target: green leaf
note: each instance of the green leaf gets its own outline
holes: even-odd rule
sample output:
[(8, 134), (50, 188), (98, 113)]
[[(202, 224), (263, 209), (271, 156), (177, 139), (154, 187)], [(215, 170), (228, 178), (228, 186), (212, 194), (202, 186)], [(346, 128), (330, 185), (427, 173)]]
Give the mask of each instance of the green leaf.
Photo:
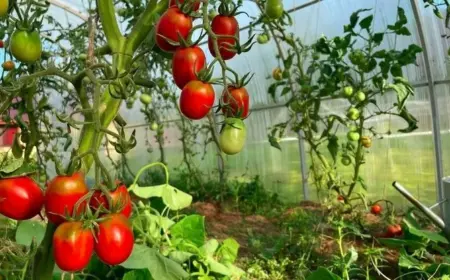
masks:
[(124, 262), (120, 265), (125, 268), (130, 269), (143, 269), (147, 268), (150, 272), (151, 276), (155, 279), (173, 280), (177, 280), (189, 277), (189, 275), (179, 264), (174, 261), (163, 256), (154, 248), (150, 248), (146, 246), (138, 244), (134, 244), (134, 247), (131, 256)]
[(377, 240), (382, 244), (388, 247), (393, 248), (398, 248), (409, 247), (413, 249), (417, 249), (422, 248), (426, 246), (427, 245), (418, 241), (402, 239), (392, 238), (381, 238)]
[(341, 280), (341, 278), (335, 274), (331, 272), (327, 269), (323, 267), (319, 267), (316, 271), (312, 272), (306, 279), (307, 280)]
[(240, 245), (239, 244), (235, 239), (231, 238), (228, 238), (222, 242), (222, 244), (218, 250), (216, 255), (218, 259), (222, 262), (226, 262), (233, 263), (235, 262), (238, 256), (238, 253)]
[(438, 18), (443, 19), (443, 17), (441, 13), (437, 7), (436, 6), (433, 10), (433, 12)]
[(190, 206), (192, 202), (192, 196), (173, 187), (169, 185), (165, 185), (163, 190), (162, 197), (163, 201), (171, 210), (176, 211), (186, 208)]
[(198, 247), (205, 245), (206, 234), (205, 230), (204, 217), (199, 215), (191, 215), (184, 218), (170, 228), (171, 235), (176, 238), (179, 238), (190, 241)]
[(400, 7), (397, 7), (397, 12), (399, 20), (397, 21), (404, 25), (405, 24), (408, 22), (404, 9)]
[(354, 247), (352, 246), (348, 251), (345, 256), (345, 258), (346, 266), (348, 267), (357, 261), (358, 257), (358, 254)]
[(448, 240), (445, 237), (438, 233), (430, 231), (424, 230), (422, 230), (414, 226), (408, 219), (403, 220), (410, 234), (427, 239), (427, 240), (439, 243), (449, 244)]
[(399, 129), (398, 131), (404, 133), (408, 133), (413, 131), (418, 128), (417, 123), (418, 122), (416, 118), (407, 111), (406, 107), (400, 111), (399, 116), (403, 118), (408, 124), (408, 127), (407, 127), (403, 129)]
[(21, 245), (30, 246), (32, 242), (33, 238), (37, 242), (35, 243), (40, 244), (45, 234), (45, 228), (44, 224), (38, 221), (34, 220), (24, 220), (26, 221), (21, 221), (18, 225), (16, 232), (15, 239), (17, 243)]
[(150, 280), (154, 279), (151, 275), (148, 269), (143, 269), (141, 270), (135, 270), (127, 272), (122, 279), (123, 280)]
[(360, 183), (361, 187), (365, 190), (367, 190), (367, 186), (364, 179), (360, 176), (358, 176), (357, 181), (358, 182)]
[(414, 268), (423, 271), (426, 266), (426, 265), (415, 258), (411, 256), (406, 253), (405, 249), (401, 248), (400, 253), (398, 264), (401, 268), (402, 267), (409, 269)]
[(397, 35), (401, 35), (410, 36), (411, 34), (408, 28), (404, 26), (400, 28), (395, 31), (395, 32)]
[(369, 29), (373, 21), (373, 15), (370, 15), (365, 18), (361, 20), (359, 24), (362, 29)]
[(336, 161), (337, 156), (339, 149), (338, 137), (335, 135), (330, 135), (328, 138), (328, 143), (327, 147), (333, 159), (333, 161)]
[(169, 256), (169, 258), (175, 261), (180, 264), (181, 264), (187, 261), (191, 256), (192, 258), (193, 254), (188, 252), (180, 251), (171, 251), (168, 256)]
[(177, 189), (167, 184), (149, 187), (141, 187), (135, 183), (130, 186), (130, 190), (137, 196), (141, 198), (147, 199), (153, 197), (161, 197), (165, 205), (169, 207), (171, 210), (175, 211), (180, 210), (189, 206), (192, 202), (192, 196)]
[(384, 33), (375, 33), (372, 38), (372, 40), (376, 45), (380, 45), (384, 38)]
[(280, 150), (281, 152), (281, 146), (280, 146), (278, 138), (274, 136), (270, 135), (268, 135), (268, 139), (271, 146)]
[(130, 191), (131, 191), (137, 196), (144, 199), (148, 199), (154, 197), (162, 197), (162, 195), (165, 184), (163, 185), (152, 186), (142, 187), (136, 184), (132, 184), (130, 187)]
[(408, 84), (410, 83), (396, 82), (398, 83), (388, 85), (386, 88), (388, 89), (392, 89), (396, 92), (397, 96), (397, 102), (398, 100), (397, 106), (400, 112), (400, 110), (402, 110), (408, 97), (414, 93), (414, 92), (413, 88)]
[(229, 276), (232, 274), (231, 270), (226, 266), (225, 265), (220, 263), (217, 261), (212, 257), (207, 257), (207, 259), (206, 261), (211, 271), (222, 275)]
[(211, 239), (207, 241), (200, 249), (203, 254), (208, 257), (212, 257), (216, 251), (219, 247), (219, 242), (215, 239)]

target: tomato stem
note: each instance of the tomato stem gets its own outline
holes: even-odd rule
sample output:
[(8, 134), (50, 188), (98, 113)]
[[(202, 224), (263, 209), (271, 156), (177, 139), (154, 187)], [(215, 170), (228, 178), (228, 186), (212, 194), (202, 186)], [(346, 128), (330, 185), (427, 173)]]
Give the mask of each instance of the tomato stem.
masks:
[(38, 248), (34, 258), (32, 270), (32, 280), (49, 280), (53, 279), (53, 272), (55, 264), (54, 261), (52, 249), (53, 248), (52, 243), (53, 235), (57, 227), (55, 224), (48, 222), (45, 233), (44, 238)]

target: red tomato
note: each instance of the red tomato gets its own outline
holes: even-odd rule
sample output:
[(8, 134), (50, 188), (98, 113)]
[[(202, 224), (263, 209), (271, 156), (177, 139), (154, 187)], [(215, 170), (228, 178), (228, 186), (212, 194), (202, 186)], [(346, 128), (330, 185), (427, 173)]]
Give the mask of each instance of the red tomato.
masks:
[[(200, 5), (200, 1), (192, 1), (192, 3), (194, 3), (192, 6), (193, 9), (191, 10), (196, 11), (199, 9)], [(169, 7), (177, 6), (177, 0), (170, 0)], [(185, 1), (183, 0), (178, 0), (179, 5), (182, 5)]]
[(341, 195), (339, 195), (337, 199), (339, 201), (344, 201), (344, 197)]
[(394, 225), (389, 225), (387, 228), (386, 236), (389, 237), (393, 237), (400, 236), (402, 233), (402, 229), (400, 225), (396, 224)]
[[(211, 24), (212, 31), (218, 36), (222, 35), (231, 36), (235, 36), (236, 38), (218, 38), (217, 41), (221, 57), (225, 60), (228, 60), (234, 57), (236, 53), (227, 49), (231, 49), (237, 42), (236, 37), (239, 38), (239, 24), (234, 16), (216, 15)], [(215, 54), (213, 41), (210, 36), (208, 39), (208, 46), (211, 53), (215, 58), (217, 54)]]
[(29, 219), (39, 214), (43, 206), (44, 200), (44, 194), (37, 183), (29, 177), (24, 176), (22, 177), (0, 179), (0, 214), (12, 219), (19, 220), (24, 220)]
[[(110, 192), (110, 194), (114, 209), (115, 208), (119, 208), (123, 209), (119, 212), (128, 218), (131, 216), (132, 208), (131, 199), (126, 186), (122, 184), (118, 186), (115, 190)], [(90, 206), (93, 211), (96, 211), (102, 205), (107, 210), (111, 210), (107, 202), (107, 198), (100, 190), (96, 190), (91, 198), (90, 202)]]
[(371, 209), (371, 213), (375, 215), (379, 215), (381, 213), (382, 209), (382, 207), (378, 204), (376, 204), (372, 206)]
[(215, 94), (214, 89), (211, 84), (200, 81), (195, 80), (190, 82), (182, 89), (180, 97), (180, 109), (183, 114), (188, 118), (195, 120), (199, 120), (207, 115), (214, 104), (215, 98)]
[(172, 7), (167, 10), (161, 17), (158, 22), (156, 26), (156, 43), (158, 47), (162, 50), (167, 52), (171, 52), (175, 51), (179, 47), (170, 44), (165, 38), (169, 39), (176, 42), (180, 42), (179, 41), (178, 33), (184, 39), (188, 38), (189, 33), (192, 28), (192, 21), (193, 21), (191, 17), (182, 13), (177, 7)]
[(249, 95), (247, 91), (244, 87), (238, 88), (233, 87), (229, 87), (228, 89), (231, 96), (231, 99), (229, 95), (225, 90), (223, 93), (223, 100), (226, 106), (222, 108), (222, 112), (228, 117), (236, 117), (245, 118), (248, 116), (249, 108)]
[(78, 271), (84, 269), (88, 265), (94, 250), (94, 237), (90, 228), (83, 228), (83, 223), (78, 221), (76, 222), (65, 222), (58, 226), (53, 236), (53, 254), (55, 262), (59, 268), (65, 271), (72, 272)]
[(173, 77), (177, 86), (181, 89), (190, 81), (197, 80), (196, 73), (200, 72), (205, 66), (206, 62), (206, 57), (202, 49), (196, 45), (192, 47), (182, 48), (178, 48), (175, 52), (172, 61), (172, 71)]
[(99, 223), (98, 229), (97, 240), (95, 244), (95, 252), (101, 261), (109, 265), (117, 265), (125, 261), (131, 254), (134, 243), (134, 236), (130, 222), (123, 214), (110, 214), (103, 217), (105, 220)]
[(4, 41), (2, 40), (0, 40), (0, 48), (3, 48), (4, 46)]
[[(55, 224), (59, 224), (66, 221), (64, 217), (66, 213), (72, 215), (74, 211), (74, 207), (78, 200), (89, 192), (85, 180), (83, 173), (75, 173), (71, 176), (57, 176), (51, 181), (48, 184), (45, 195), (45, 211), (49, 221)], [(82, 202), (77, 210), (78, 215), (85, 209), (86, 202)]]

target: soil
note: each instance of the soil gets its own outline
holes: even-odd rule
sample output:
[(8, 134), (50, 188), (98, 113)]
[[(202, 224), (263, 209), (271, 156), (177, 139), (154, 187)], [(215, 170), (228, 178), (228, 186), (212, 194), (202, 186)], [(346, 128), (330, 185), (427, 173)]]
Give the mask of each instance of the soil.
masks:
[[(198, 202), (192, 205), (194, 211), (206, 217), (206, 227), (208, 236), (223, 240), (230, 237), (234, 238), (241, 246), (239, 251), (240, 257), (251, 257), (252, 253), (249, 247), (249, 240), (252, 235), (263, 235), (269, 237), (278, 236), (281, 230), (279, 221), (300, 212), (308, 212), (312, 214), (326, 215), (327, 209), (320, 204), (309, 201), (303, 201), (299, 206), (288, 208), (279, 218), (270, 218), (259, 215), (244, 215), (237, 211), (224, 211), (218, 204), (209, 202)], [(320, 243), (316, 249), (316, 253), (324, 257), (330, 257), (339, 250), (335, 239), (331, 236), (335, 235), (331, 226), (324, 224), (318, 225)], [(365, 227), (369, 230), (368, 234), (377, 237), (382, 237), (385, 231), (386, 226), (380, 217), (367, 212), (362, 218), (365, 223)], [(388, 276), (394, 275), (397, 271), (397, 266), (399, 254), (396, 250), (385, 248), (384, 257), (387, 262), (383, 264), (383, 273)], [(357, 251), (363, 251), (368, 242), (357, 238), (353, 238), (350, 240), (344, 240), (344, 249), (349, 248), (353, 246)], [(402, 217), (398, 217), (399, 223)], [(374, 238), (374, 245), (376, 243)]]

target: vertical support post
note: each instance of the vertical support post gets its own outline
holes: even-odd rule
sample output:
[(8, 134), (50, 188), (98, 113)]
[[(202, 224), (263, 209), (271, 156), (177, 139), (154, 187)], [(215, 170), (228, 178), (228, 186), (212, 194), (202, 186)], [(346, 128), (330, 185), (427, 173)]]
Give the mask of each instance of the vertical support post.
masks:
[(442, 210), (443, 208), (442, 214), (444, 222), (447, 227), (450, 227), (450, 177), (446, 177), (442, 179), (443, 187), (443, 191), (446, 201), (440, 205), (441, 207)]
[(309, 195), (308, 174), (308, 167), (306, 161), (306, 154), (304, 136), (304, 132), (301, 130), (299, 130), (298, 135), (299, 154), (300, 158), (300, 167), (301, 171), (302, 183), (303, 192), (304, 200), (309, 200)]
[[(425, 63), (425, 67), (428, 83), (430, 97), (432, 120), (432, 128), (434, 145), (435, 163), (436, 168), (435, 179), (437, 187), (437, 201), (441, 201), (444, 200), (443, 180), (443, 166), (440, 127), (438, 104), (436, 96), (433, 75), (430, 63), (427, 40), (424, 33), (422, 15), (421, 17), (418, 0), (410, 0), (416, 23), (421, 46), (422, 46)], [(444, 215), (445, 211), (444, 206), (440, 205), (441, 215)]]

